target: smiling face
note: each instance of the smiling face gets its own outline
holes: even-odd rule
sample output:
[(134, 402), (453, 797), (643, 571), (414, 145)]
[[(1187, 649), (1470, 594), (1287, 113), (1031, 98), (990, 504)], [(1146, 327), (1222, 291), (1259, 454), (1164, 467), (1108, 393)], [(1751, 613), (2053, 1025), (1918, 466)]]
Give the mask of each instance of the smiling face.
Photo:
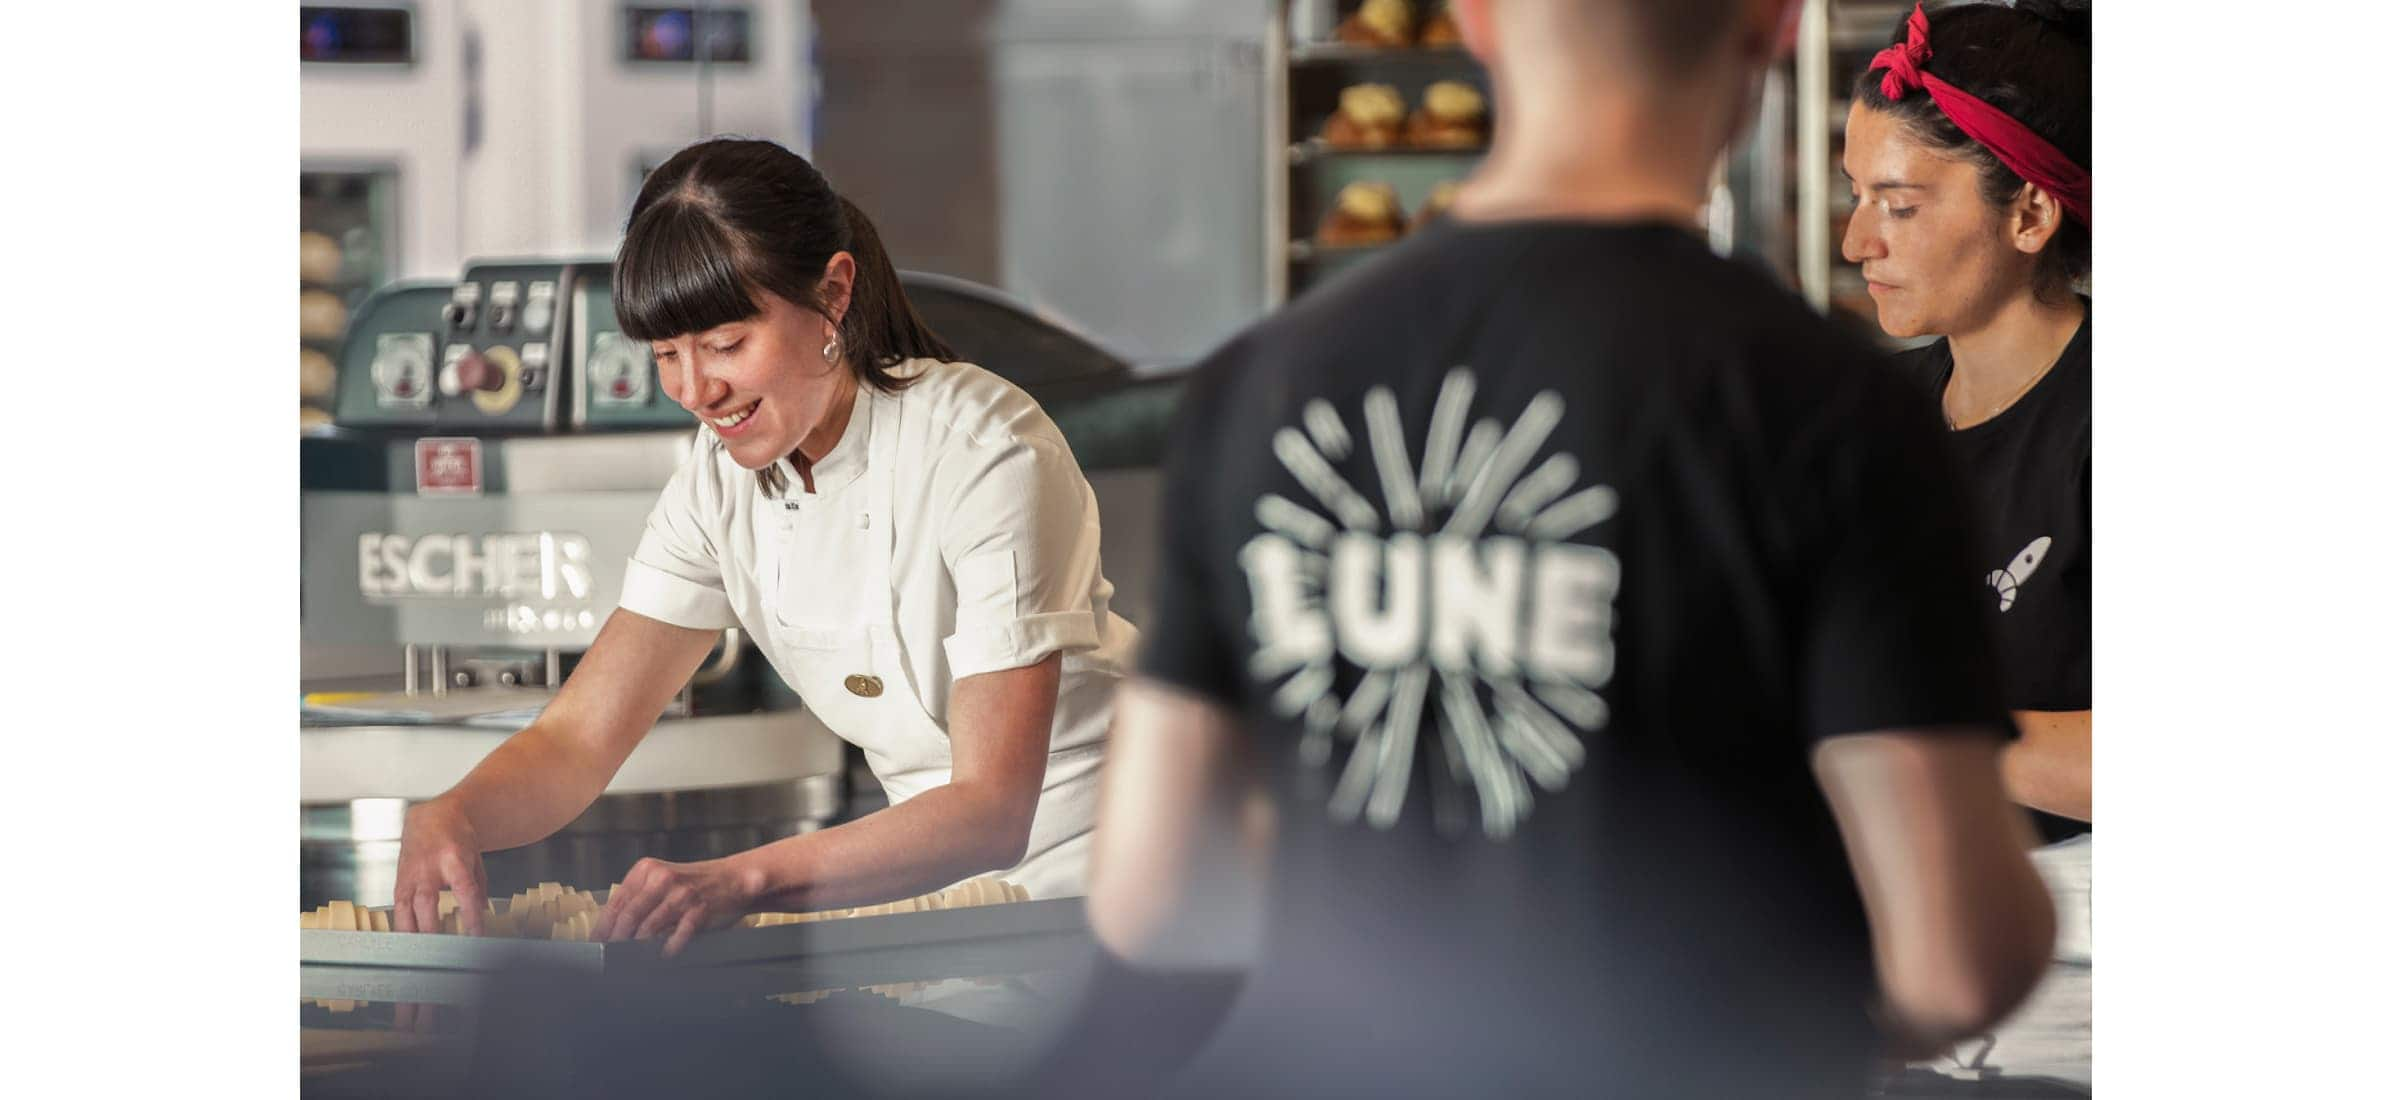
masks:
[[(671, 398), (713, 427), (739, 465), (751, 471), (766, 468), (815, 438), (835, 439), (856, 388), (853, 374), (837, 361), (824, 359), (823, 349), (837, 334), (836, 326), (827, 316), (764, 290), (751, 291), (762, 312), (757, 316), (651, 343), (661, 383)], [(821, 457), (816, 448), (808, 447), (810, 457)]]
[(1856, 103), (1846, 124), (1843, 168), (1858, 202), (1842, 242), (1843, 257), (1861, 266), (1883, 330), (1897, 338), (1976, 331), (2003, 304), (2032, 288), (2035, 255), (2020, 248), (2012, 211), (1985, 200), (1978, 170), (1971, 162), (1939, 152), (1913, 139), (1898, 118)]

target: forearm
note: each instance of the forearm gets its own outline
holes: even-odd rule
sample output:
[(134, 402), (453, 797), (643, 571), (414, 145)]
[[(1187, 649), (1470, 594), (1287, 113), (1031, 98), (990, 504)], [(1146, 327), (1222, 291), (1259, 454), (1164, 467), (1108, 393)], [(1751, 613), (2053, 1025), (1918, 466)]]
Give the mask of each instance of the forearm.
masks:
[(1940, 1044), (1988, 1027), (2027, 994), (2050, 960), (2054, 918), (2048, 893), (2028, 858), (2026, 821), (1999, 784), (1997, 765), (2002, 746), (1996, 739), (1946, 731), (1930, 736), (1903, 729), (1828, 738), (1814, 753), (1814, 765), (1842, 835), (1868, 917), (1882, 996), (1880, 1023), (1905, 1046)]
[(507, 739), (471, 770), (465, 778), (434, 801), (438, 808), (464, 815), (482, 852), (503, 850), (545, 839), (583, 812), (603, 791), (615, 771), (614, 762), (595, 759), (552, 726), (537, 722)]
[(974, 875), (1009, 868), (1022, 859), (1028, 825), (999, 798), (968, 785), (951, 783), (840, 826), (775, 842), (731, 857), (757, 878), (757, 910), (803, 912), (874, 903), (925, 894)]
[(1273, 818), (1235, 718), (1220, 707), (1148, 681), (1132, 681), (1117, 698), (1116, 721), (1100, 792), (1099, 827), (1093, 848), (1090, 921), (1099, 941), (1126, 962), (1146, 967), (1198, 971), (1242, 968), (1258, 951)]
[(461, 815), (480, 851), (502, 850), (541, 840), (561, 828), (592, 804), (718, 638), (716, 632), (676, 626), (621, 608), (609, 616), (596, 639), (555, 698), (531, 724), (501, 744), (452, 789), (418, 810)]
[[(1091, 899), (1091, 918), (1101, 942), (1125, 961), (1144, 967), (1197, 971), (1243, 967), (1260, 948), (1264, 882), (1269, 872), (1267, 850), (1275, 819), (1267, 797), (1258, 787), (1240, 786), (1208, 804), (1182, 844), (1147, 837), (1129, 842), (1148, 846), (1148, 851), (1131, 857), (1119, 846), (1104, 854)], [(1130, 831), (1142, 825), (1107, 816), (1104, 823)]]
[(1267, 875), (1273, 818), (1234, 716), (1222, 708), (1153, 681), (1133, 680), (1117, 696), (1112, 738), (1100, 787), (1099, 822), (1092, 849), (1089, 921), (1101, 947), (1079, 1019), (1039, 1079), (1048, 1091), (1078, 1095), (1149, 1095), (1213, 1036), (1233, 1004), (1262, 941), (1262, 882)]
[(2004, 784), (2015, 802), (2046, 812), (2090, 823), (2092, 816), (2092, 727), (2091, 710), (2065, 712), (2023, 711), (2013, 712), (2022, 736), (2003, 753), (2001, 768)]
[(1880, 1022), (1898, 1049), (1934, 1051), (1993, 1027), (2023, 1000), (2044, 975), (2056, 929), (2049, 892), (2024, 855), (2022, 843), (2018, 857), (1974, 863), (1976, 881), (1961, 895), (1965, 901), (1947, 912), (1944, 927), (1933, 943), (1920, 936), (1881, 936), (1876, 953), (1881, 982)]

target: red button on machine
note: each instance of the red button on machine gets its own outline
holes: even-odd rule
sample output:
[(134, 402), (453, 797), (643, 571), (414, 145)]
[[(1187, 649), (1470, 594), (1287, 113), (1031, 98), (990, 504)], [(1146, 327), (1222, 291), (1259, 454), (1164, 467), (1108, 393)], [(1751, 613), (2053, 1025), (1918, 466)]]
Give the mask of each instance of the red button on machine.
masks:
[(458, 383), (462, 390), (473, 391), (496, 392), (505, 388), (506, 380), (503, 372), (477, 352), (468, 352), (458, 360), (455, 366)]

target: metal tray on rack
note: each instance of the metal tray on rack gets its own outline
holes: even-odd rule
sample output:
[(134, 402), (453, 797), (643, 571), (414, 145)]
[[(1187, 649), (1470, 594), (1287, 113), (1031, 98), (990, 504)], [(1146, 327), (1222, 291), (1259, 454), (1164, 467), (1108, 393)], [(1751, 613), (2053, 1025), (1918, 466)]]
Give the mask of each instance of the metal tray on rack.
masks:
[[(660, 940), (603, 943), (486, 938), (451, 935), (300, 930), (302, 967), (358, 967), (382, 970), (496, 971), (518, 967), (604, 972), (640, 969), (796, 965), (810, 972), (887, 974), (915, 971), (962, 974), (1015, 968), (1034, 959), (1064, 957), (1090, 939), (1082, 898), (1061, 898), (933, 911), (833, 919), (758, 928), (734, 928), (700, 935), (675, 959), (663, 960)], [(913, 979), (874, 976), (873, 981)]]

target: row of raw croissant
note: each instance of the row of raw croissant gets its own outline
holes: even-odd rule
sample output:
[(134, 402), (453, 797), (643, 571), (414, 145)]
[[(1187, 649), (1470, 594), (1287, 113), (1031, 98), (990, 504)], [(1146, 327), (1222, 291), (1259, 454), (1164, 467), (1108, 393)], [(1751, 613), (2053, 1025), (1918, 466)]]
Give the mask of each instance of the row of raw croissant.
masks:
[[(845, 987), (770, 995), (767, 1000), (787, 1005), (802, 1006), (818, 1002), (835, 993), (853, 990), (879, 995), (892, 1000), (898, 1000), (941, 982), (914, 981), (854, 987)], [(373, 1003), (369, 1001), (344, 998), (305, 998), (305, 1003), (323, 1008), (335, 1014), (357, 1012)], [(1002, 985), (1002, 978), (988, 976), (977, 976), (961, 980), (983, 987)]]
[(1026, 890), (1020, 886), (991, 877), (974, 878), (934, 893), (871, 906), (804, 913), (753, 913), (741, 918), (737, 926), (753, 928), (830, 919), (864, 917), (963, 908), (1030, 900)]
[[(491, 898), (483, 924), (485, 936), (502, 938), (588, 941), (607, 895), (546, 882), (502, 901)], [(876, 905), (802, 913), (751, 913), (739, 919), (738, 927), (751, 928), (822, 920), (963, 908), (1029, 900), (1022, 886), (983, 876), (931, 894)], [(370, 908), (347, 900), (336, 900), (300, 915), (301, 929), (373, 932), (392, 932), (391, 910)], [(462, 934), (459, 904), (450, 890), (438, 895), (437, 910), (441, 933)]]

